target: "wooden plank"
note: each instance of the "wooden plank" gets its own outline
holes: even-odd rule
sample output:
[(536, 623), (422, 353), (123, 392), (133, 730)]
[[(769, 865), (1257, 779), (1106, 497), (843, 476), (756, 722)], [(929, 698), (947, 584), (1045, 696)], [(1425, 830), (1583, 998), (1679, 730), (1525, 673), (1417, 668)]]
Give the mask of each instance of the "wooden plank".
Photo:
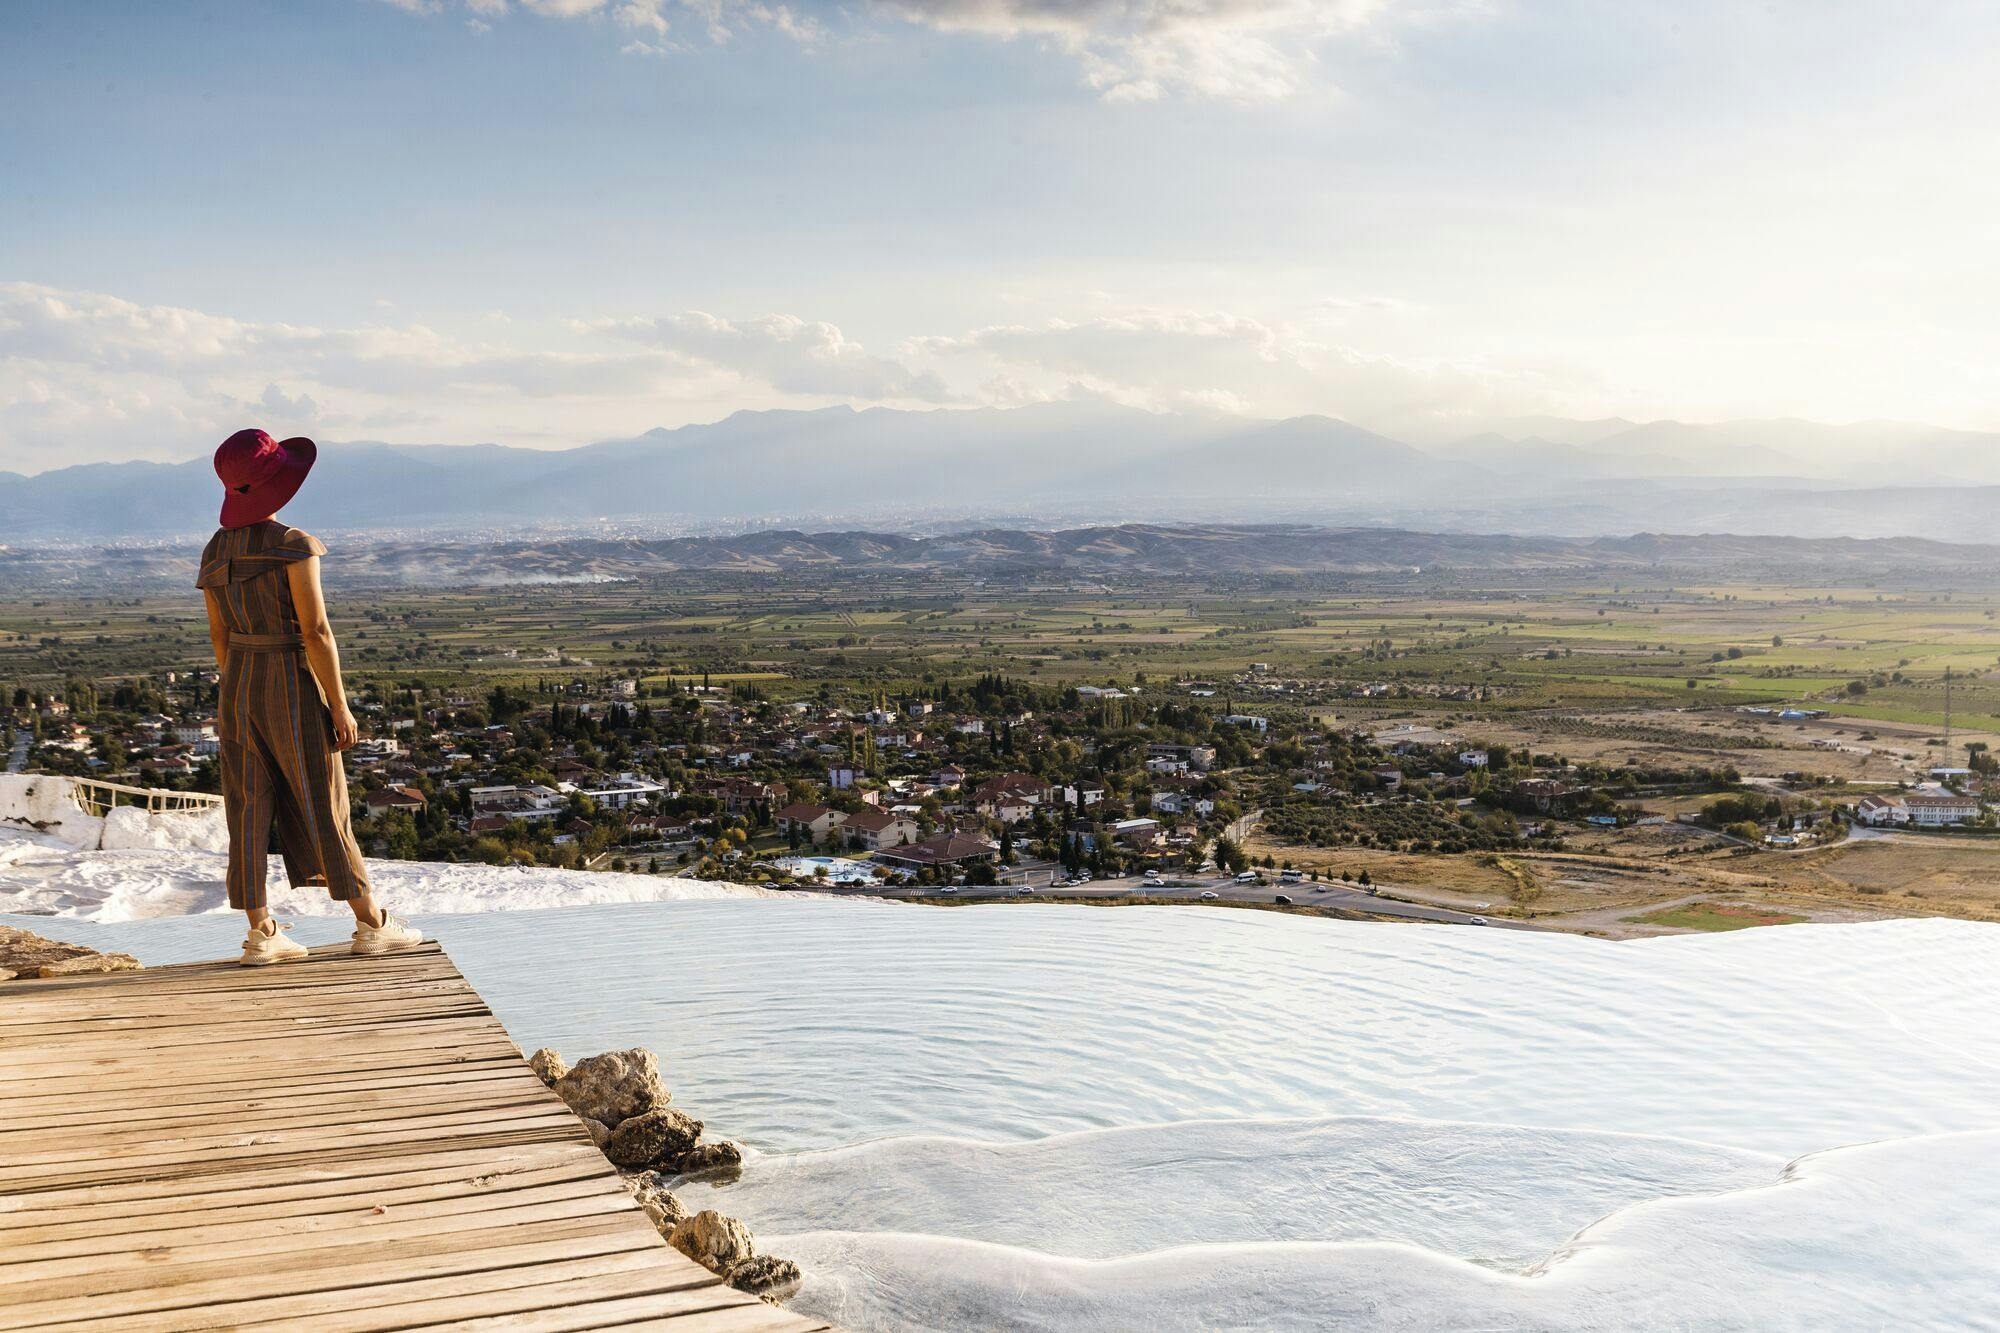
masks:
[(31, 1278), (28, 1265), (110, 1255), (107, 1265), (114, 1268), (142, 1249), (156, 1255), (197, 1246), (244, 1242), (244, 1253), (264, 1252), (254, 1247), (284, 1239), (293, 1243), (270, 1246), (271, 1250), (314, 1247), (322, 1234), (360, 1228), (383, 1234), (392, 1220), (397, 1226), (442, 1217), (482, 1215), (586, 1199), (610, 1203), (594, 1178), (584, 1177), (495, 1193), (453, 1190), (434, 1198), (391, 1203), (372, 1192), (325, 1200), (309, 1214), (281, 1219), (241, 1218), (234, 1210), (206, 1217), (175, 1214), (163, 1225), (128, 1227), (117, 1235), (33, 1241), (10, 1235), (8, 1248), (0, 1254), (0, 1284)]
[(37, 1221), (34, 1213), (6, 1214), (12, 1224), (0, 1238), (0, 1262), (24, 1256), (32, 1246), (61, 1241), (98, 1242), (123, 1246), (142, 1228), (288, 1222), (296, 1218), (313, 1218), (339, 1209), (399, 1209), (440, 1200), (458, 1200), (470, 1205), (479, 1199), (574, 1182), (595, 1182), (598, 1173), (580, 1164), (517, 1168), (468, 1181), (462, 1169), (445, 1172), (402, 1172), (387, 1176), (312, 1182), (287, 1191), (283, 1197), (268, 1189), (253, 1200), (251, 1191), (232, 1189), (219, 1193), (61, 1210), (61, 1221)]
[(546, 1271), (553, 1281), (525, 1283), (517, 1281), (479, 1292), (462, 1290), (445, 1296), (363, 1309), (345, 1308), (312, 1316), (312, 1333), (361, 1333), (433, 1326), (441, 1322), (526, 1314), (619, 1297), (676, 1295), (691, 1307), (706, 1309), (721, 1298), (716, 1293), (729, 1289), (710, 1286), (689, 1287), (658, 1269), (620, 1268), (610, 1272), (591, 1272), (586, 1265), (566, 1266)]
[[(258, 1090), (247, 1096), (240, 1091), (195, 1102), (185, 1094), (133, 1092), (143, 1101), (77, 1105), (69, 1098), (64, 1124), (67, 1132), (146, 1125), (166, 1127), (180, 1122), (223, 1115), (245, 1115), (262, 1111), (299, 1112), (337, 1103), (343, 1107), (398, 1105), (419, 1102), (435, 1104), (437, 1081), (388, 1080), (306, 1085), (295, 1090), (291, 1084), (276, 1090)], [(524, 1070), (498, 1064), (452, 1080), (462, 1085), (453, 1095), (474, 1099), (524, 1087)], [(0, 1143), (11, 1133), (44, 1131), (55, 1102), (30, 1111), (12, 1110), (0, 1103)]]
[(366, 1050), (426, 1049), (483, 1040), (514, 1049), (511, 1042), (495, 1035), (488, 1024), (475, 1014), (428, 1019), (253, 1032), (240, 1038), (219, 1032), (199, 1038), (168, 1036), (157, 1039), (121, 1038), (50, 1043), (44, 1046), (20, 1046), (0, 1054), (0, 1072), (30, 1077), (45, 1069), (49, 1078), (69, 1073), (117, 1073), (171, 1059), (174, 1052), (199, 1050), (204, 1047), (228, 1047), (236, 1061), (265, 1056), (280, 1062), (309, 1032), (315, 1053), (321, 1056), (356, 1045)]
[[(577, 1278), (654, 1271), (654, 1256), (642, 1250), (629, 1250), (458, 1273), (446, 1276), (412, 1278), (397, 1283), (343, 1288), (338, 1293), (338, 1309), (343, 1312), (365, 1312), (388, 1306), (401, 1306), (438, 1298), (475, 1297), (496, 1290), (524, 1289)], [(323, 1292), (248, 1300), (220, 1301), (191, 1308), (125, 1316), (117, 1322), (121, 1333), (180, 1333), (222, 1325), (230, 1328), (319, 1327), (331, 1303)], [(93, 1328), (90, 1323), (66, 1323), (43, 1327), (50, 1331)]]
[[(287, 1125), (343, 1125), (377, 1111), (388, 1115), (411, 1108), (436, 1112), (436, 1091), (427, 1087), (401, 1087), (397, 1089), (356, 1089), (342, 1093), (323, 1093), (317, 1097), (223, 1101), (197, 1107), (149, 1107), (114, 1113), (97, 1122), (82, 1118), (67, 1124), (62, 1137), (112, 1143), (131, 1136), (154, 1140), (197, 1129), (234, 1127), (239, 1134), (269, 1122)], [(517, 1079), (489, 1079), (483, 1083), (467, 1083), (453, 1090), (452, 1105), (466, 1109), (501, 1109), (528, 1099), (545, 1106), (539, 1089)], [(0, 1122), (0, 1162), (30, 1143), (45, 1143), (49, 1132), (41, 1125), (22, 1125)]]
[(102, 1164), (141, 1171), (158, 1162), (200, 1158), (224, 1151), (252, 1156), (266, 1149), (281, 1150), (334, 1141), (357, 1146), (391, 1142), (428, 1140), (440, 1131), (469, 1127), (488, 1131), (521, 1127), (547, 1128), (554, 1133), (583, 1132), (573, 1116), (540, 1100), (497, 1113), (455, 1104), (442, 1111), (434, 1107), (413, 1116), (379, 1120), (358, 1120), (346, 1130), (332, 1135), (315, 1126), (285, 1125), (270, 1129), (140, 1139), (112, 1146), (86, 1137), (49, 1151), (14, 1154), (0, 1170), (0, 1182), (45, 1174), (73, 1163)]
[(566, 1330), (589, 1330), (638, 1319), (657, 1324), (672, 1320), (668, 1327), (693, 1333), (734, 1333), (738, 1330), (791, 1329), (806, 1326), (806, 1321), (776, 1313), (770, 1305), (719, 1285), (708, 1289), (671, 1291), (570, 1305), (562, 1308), (527, 1311), (424, 1325), (435, 1330), (462, 1333), (508, 1330), (520, 1333), (559, 1333)]
[(37, 1102), (75, 1107), (80, 1092), (92, 1102), (115, 1106), (162, 1097), (185, 1099), (200, 1096), (204, 1090), (220, 1093), (329, 1086), (388, 1077), (443, 1081), (459, 1070), (474, 1072), (499, 1068), (521, 1069), (519, 1053), (510, 1043), (504, 1052), (480, 1057), (466, 1057), (442, 1066), (428, 1051), (377, 1052), (358, 1057), (311, 1058), (309, 1044), (287, 1064), (287, 1078), (280, 1084), (263, 1070), (238, 1070), (208, 1065), (214, 1076), (204, 1080), (199, 1069), (160, 1070), (150, 1079), (143, 1069), (133, 1074), (91, 1080), (80, 1087), (69, 1087), (59, 1080), (15, 1081), (0, 1108), (32, 1108)]
[(580, 1166), (596, 1173), (601, 1152), (576, 1140), (534, 1144), (504, 1152), (421, 1145), (402, 1155), (380, 1154), (365, 1158), (326, 1159), (301, 1166), (272, 1169), (247, 1168), (206, 1178), (187, 1177), (158, 1180), (122, 1179), (99, 1185), (73, 1187), (12, 1196), (0, 1195), (0, 1225), (36, 1225), (58, 1215), (124, 1211), (138, 1213), (190, 1200), (200, 1207), (210, 1195), (236, 1193), (249, 1202), (320, 1196), (347, 1182), (381, 1182), (392, 1178), (457, 1179), (477, 1189), (506, 1171), (539, 1167)]
[(211, 1303), (324, 1292), (397, 1283), (415, 1278), (566, 1262), (570, 1258), (634, 1251), (651, 1252), (663, 1248), (656, 1235), (649, 1240), (627, 1228), (616, 1215), (567, 1224), (546, 1224), (535, 1229), (532, 1243), (506, 1230), (473, 1239), (481, 1243), (433, 1251), (416, 1251), (408, 1246), (350, 1246), (329, 1263), (297, 1269), (247, 1268), (239, 1264), (206, 1264), (160, 1273), (160, 1281), (98, 1291), (86, 1280), (31, 1300), (12, 1292), (0, 1306), (0, 1329), (30, 1328), (66, 1320), (111, 1319), (152, 1311), (185, 1309)]
[(752, 1333), (822, 1327), (733, 1290), (665, 1244), (567, 1108), (534, 1076), (489, 1010), (435, 945), (403, 955), (354, 959), (338, 944), (281, 967), (245, 970), (225, 963), (10, 983), (0, 1016), (0, 1328), (179, 1330), (300, 1326), (357, 1333), (418, 1327), (547, 1328), (642, 1327)]
[(121, 1284), (150, 1286), (161, 1266), (192, 1267), (208, 1262), (248, 1264), (261, 1259), (298, 1262), (300, 1253), (335, 1246), (344, 1252), (363, 1242), (444, 1248), (460, 1245), (460, 1233), (510, 1232), (517, 1226), (626, 1213), (637, 1208), (629, 1198), (603, 1191), (560, 1187), (556, 1197), (517, 1203), (481, 1199), (473, 1202), (474, 1211), (428, 1210), (383, 1212), (378, 1217), (368, 1210), (329, 1217), (323, 1227), (288, 1231), (269, 1226), (260, 1231), (226, 1226), (189, 1229), (187, 1233), (133, 1233), (146, 1248), (105, 1253), (100, 1250), (53, 1257), (32, 1256), (0, 1263), (0, 1297), (15, 1291), (33, 1292), (70, 1282), (88, 1282), (105, 1291)]
[[(304, 1165), (322, 1159), (326, 1153), (337, 1152), (357, 1161), (381, 1152), (398, 1153), (421, 1147), (427, 1138), (401, 1135), (365, 1140), (343, 1137), (337, 1141), (323, 1140), (305, 1147), (245, 1145), (232, 1149), (229, 1157), (219, 1161), (188, 1154), (162, 1156), (96, 1168), (76, 1163), (54, 1164), (19, 1174), (0, 1174), (0, 1190), (36, 1190), (103, 1183), (136, 1177), (149, 1179), (231, 1173), (241, 1162), (263, 1167)], [(459, 1145), (498, 1149), (551, 1141), (571, 1141), (571, 1134), (549, 1124), (525, 1124), (472, 1134), (460, 1133), (452, 1136)]]

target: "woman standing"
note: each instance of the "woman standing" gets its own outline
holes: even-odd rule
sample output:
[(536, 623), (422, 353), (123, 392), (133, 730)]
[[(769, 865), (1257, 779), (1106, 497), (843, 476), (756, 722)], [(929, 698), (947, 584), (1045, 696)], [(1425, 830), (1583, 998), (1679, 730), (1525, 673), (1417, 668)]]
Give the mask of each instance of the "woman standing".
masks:
[(214, 464), (225, 490), (219, 529), (203, 551), (199, 576), (220, 674), (218, 716), (222, 785), (230, 838), (227, 888), (230, 905), (247, 913), (250, 925), (241, 962), (252, 967), (304, 958), (308, 950), (285, 935), (266, 907), (267, 858), (274, 826), (292, 885), (320, 884), (355, 912), (352, 952), (371, 955), (420, 944), (421, 933), (377, 907), (352, 830), (341, 751), (354, 745), (358, 732), (342, 685), (337, 648), (325, 609), (318, 564), (326, 548), (311, 535), (272, 521), (273, 514), (296, 494), (317, 456), (313, 441), (300, 437), (278, 442), (259, 429), (236, 432), (217, 449)]

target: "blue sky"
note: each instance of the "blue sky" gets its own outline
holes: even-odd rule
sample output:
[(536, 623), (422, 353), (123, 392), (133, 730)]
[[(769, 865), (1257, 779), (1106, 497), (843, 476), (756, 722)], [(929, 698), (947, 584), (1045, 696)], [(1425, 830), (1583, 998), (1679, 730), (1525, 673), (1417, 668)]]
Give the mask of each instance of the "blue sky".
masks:
[(0, 467), (29, 471), (87, 459), (191, 457), (241, 423), (345, 439), (568, 445), (755, 407), (850, 403), (965, 408), (1088, 394), (1171, 411), (1322, 412), (1438, 439), (1521, 414), (1898, 418), (2000, 428), (2000, 280), (1991, 259), (2000, 18), (1975, 3), (1532, 3), (1528, 0), (878, 0), (784, 7), (744, 0), (303, 0), (293, 3), (11, 3), (0, 22)]

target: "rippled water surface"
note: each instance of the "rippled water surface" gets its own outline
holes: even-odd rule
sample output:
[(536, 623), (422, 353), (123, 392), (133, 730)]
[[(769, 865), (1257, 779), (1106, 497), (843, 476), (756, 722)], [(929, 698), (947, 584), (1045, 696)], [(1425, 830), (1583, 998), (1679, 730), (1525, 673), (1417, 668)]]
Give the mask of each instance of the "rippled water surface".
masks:
[[(707, 901), (424, 918), (525, 1049), (552, 1044), (571, 1057), (636, 1043), (659, 1051), (677, 1102), (756, 1154), (740, 1183), (686, 1185), (689, 1200), (733, 1210), (809, 1265), (802, 1306), (858, 1327), (1316, 1327), (1397, 1307), (1418, 1327), (1465, 1321), (1500, 1327), (1625, 1327), (1677, 1321), (1700, 1327), (1859, 1325), (1915, 1284), (1943, 1314), (1984, 1291), (1987, 1268), (1952, 1256), (2000, 1244), (2000, 1202), (1958, 1183), (2000, 1171), (1996, 1136), (2000, 1118), (2000, 928), (1944, 921), (1772, 929), (1617, 944), (1556, 935), (1333, 922), (1218, 910), (1015, 906), (933, 909), (850, 901)], [(223, 917), (114, 925), (21, 923), (163, 961), (229, 952), (241, 927)], [(1716, 1253), (1700, 1290), (1662, 1287), (1681, 1267), (1653, 1250), (1700, 1243)], [(1905, 1140), (1906, 1159), (1835, 1153), (1784, 1172), (1788, 1158), (1880, 1140)], [(309, 941), (344, 933), (318, 920), (296, 932)]]

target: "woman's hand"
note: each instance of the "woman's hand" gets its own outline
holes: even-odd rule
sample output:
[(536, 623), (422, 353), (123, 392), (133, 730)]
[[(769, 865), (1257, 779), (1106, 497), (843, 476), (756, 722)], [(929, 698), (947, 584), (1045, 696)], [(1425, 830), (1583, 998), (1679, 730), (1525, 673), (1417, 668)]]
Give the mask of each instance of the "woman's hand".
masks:
[(358, 737), (358, 728), (355, 718), (343, 699), (331, 709), (334, 738), (334, 750), (339, 751), (348, 750), (356, 744)]

